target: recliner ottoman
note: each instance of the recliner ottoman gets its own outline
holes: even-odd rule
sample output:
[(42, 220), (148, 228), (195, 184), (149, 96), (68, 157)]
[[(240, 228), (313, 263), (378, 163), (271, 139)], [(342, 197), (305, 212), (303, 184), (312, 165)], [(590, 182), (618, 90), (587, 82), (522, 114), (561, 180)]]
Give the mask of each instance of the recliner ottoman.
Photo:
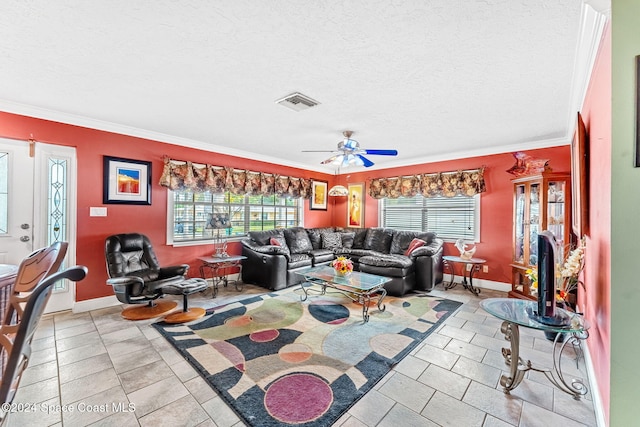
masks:
[(387, 291), (388, 295), (397, 296), (402, 296), (415, 288), (415, 271), (413, 262), (408, 256), (394, 254), (386, 255), (364, 256), (359, 259), (360, 272), (383, 276), (391, 278), (390, 282), (385, 283), (384, 287)]

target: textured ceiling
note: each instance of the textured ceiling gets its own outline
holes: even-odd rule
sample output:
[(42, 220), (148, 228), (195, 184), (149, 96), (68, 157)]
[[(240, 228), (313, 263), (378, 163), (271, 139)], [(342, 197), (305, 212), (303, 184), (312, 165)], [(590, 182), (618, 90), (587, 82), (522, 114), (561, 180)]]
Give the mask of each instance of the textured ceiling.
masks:
[[(333, 150), (346, 129), (355, 131), (354, 137), (365, 148), (396, 148), (399, 157), (371, 156), (376, 168), (567, 143), (575, 108), (571, 102), (582, 2), (575, 0), (456, 0), (232, 1), (115, 0), (109, 1), (2, 0), (0, 7), (0, 109), (142, 136), (332, 173), (333, 167), (319, 165), (330, 153), (300, 153), (304, 150)], [(317, 108), (296, 112), (274, 102), (296, 90), (320, 102)]]

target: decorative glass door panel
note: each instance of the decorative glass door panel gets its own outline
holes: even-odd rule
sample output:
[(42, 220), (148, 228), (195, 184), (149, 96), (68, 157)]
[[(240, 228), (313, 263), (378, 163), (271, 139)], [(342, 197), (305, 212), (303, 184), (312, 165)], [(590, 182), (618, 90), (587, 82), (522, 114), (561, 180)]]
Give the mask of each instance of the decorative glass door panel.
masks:
[(551, 231), (554, 235), (558, 244), (558, 249), (560, 249), (559, 257), (564, 260), (564, 250), (568, 239), (565, 233), (565, 213), (566, 209), (565, 198), (566, 187), (564, 181), (551, 181), (548, 186), (547, 199), (547, 229)]
[(515, 249), (514, 261), (522, 263), (524, 260), (524, 251), (525, 233), (526, 229), (525, 224), (525, 185), (517, 185), (515, 189), (515, 242), (514, 251)]
[(530, 199), (529, 208), (529, 257), (527, 263), (530, 264), (537, 264), (537, 236), (540, 231), (540, 184), (536, 183), (530, 185), (530, 191), (529, 195)]

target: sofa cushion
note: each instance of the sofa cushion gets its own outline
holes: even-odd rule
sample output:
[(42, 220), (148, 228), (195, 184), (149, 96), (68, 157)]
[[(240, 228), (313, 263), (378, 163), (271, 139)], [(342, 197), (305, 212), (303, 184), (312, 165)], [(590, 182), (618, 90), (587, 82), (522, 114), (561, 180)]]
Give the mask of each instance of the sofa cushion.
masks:
[(425, 245), (426, 243), (423, 239), (414, 238), (409, 245), (407, 249), (404, 254), (405, 256), (409, 256), (414, 250), (420, 247)]
[(335, 232), (330, 233), (322, 233), (322, 249), (334, 249), (342, 247), (342, 242), (341, 233)]
[(368, 229), (367, 228), (363, 228), (361, 229), (352, 229), (354, 233), (354, 239), (352, 247), (356, 249), (364, 249), (364, 244), (366, 237)]
[(310, 251), (310, 254), (313, 259), (313, 266), (328, 262), (332, 261), (335, 257), (334, 252), (328, 249), (318, 249)]
[(322, 234), (326, 232), (332, 232), (335, 230), (331, 227), (326, 227), (324, 228), (314, 228), (306, 229), (307, 232), (312, 245), (312, 249), (322, 249)]
[(278, 235), (282, 236), (281, 230), (277, 230), (273, 230), (261, 231), (250, 231), (248, 234), (250, 239), (257, 243), (261, 245), (270, 245), (270, 238), (274, 236), (278, 236)]
[(343, 232), (342, 234), (341, 232), (342, 247), (347, 248), (352, 248), (353, 246), (354, 239), (355, 233), (353, 232)]
[(308, 266), (312, 266), (312, 259), (310, 255), (304, 254), (292, 254), (289, 262), (287, 267), (289, 270)]
[(405, 277), (413, 273), (414, 267), (412, 260), (408, 257), (400, 255), (383, 255), (379, 256), (365, 256), (360, 258), (359, 263), (360, 271), (367, 273), (375, 274), (387, 277)]
[(291, 254), (306, 253), (310, 252), (313, 248), (307, 232), (304, 228), (300, 227), (295, 227), (291, 228), (284, 229), (284, 235)]
[(410, 243), (413, 239), (417, 238), (425, 241), (425, 245), (431, 243), (435, 237), (435, 233), (429, 232), (401, 231), (396, 230), (394, 233), (390, 248), (389, 253), (394, 254), (398, 254), (405, 255)]
[(391, 230), (382, 228), (372, 228), (368, 229), (364, 243), (364, 249), (372, 250), (378, 252), (388, 254), (390, 249), (391, 242), (393, 237), (393, 233)]

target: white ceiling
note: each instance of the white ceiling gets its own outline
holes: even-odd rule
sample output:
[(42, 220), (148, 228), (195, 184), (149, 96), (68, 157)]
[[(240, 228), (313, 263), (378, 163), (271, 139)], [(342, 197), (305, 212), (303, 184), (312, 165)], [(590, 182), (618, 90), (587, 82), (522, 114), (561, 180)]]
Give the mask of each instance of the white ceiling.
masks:
[[(413, 0), (276, 1), (242, 0), (225, 1), (123, 0), (99, 1), (2, 0), (0, 7), (0, 110), (19, 113), (332, 173), (335, 167), (319, 165), (331, 153), (301, 153), (305, 150), (334, 150), (344, 130), (355, 130), (354, 137), (365, 148), (398, 149), (399, 157), (370, 156), (378, 168), (569, 143), (576, 107), (576, 65), (583, 3), (578, 0)], [(316, 108), (297, 112), (276, 104), (276, 100), (298, 91), (320, 102)]]

